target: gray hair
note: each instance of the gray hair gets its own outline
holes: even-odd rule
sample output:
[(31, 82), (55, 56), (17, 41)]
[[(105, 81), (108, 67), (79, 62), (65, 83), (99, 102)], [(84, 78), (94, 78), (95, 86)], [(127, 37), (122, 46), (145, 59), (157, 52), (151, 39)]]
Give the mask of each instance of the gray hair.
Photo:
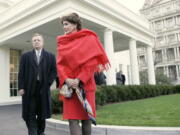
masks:
[(42, 39), (45, 39), (43, 37), (44, 36), (38, 33), (34, 33), (32, 37), (32, 38), (38, 36), (42, 37)]

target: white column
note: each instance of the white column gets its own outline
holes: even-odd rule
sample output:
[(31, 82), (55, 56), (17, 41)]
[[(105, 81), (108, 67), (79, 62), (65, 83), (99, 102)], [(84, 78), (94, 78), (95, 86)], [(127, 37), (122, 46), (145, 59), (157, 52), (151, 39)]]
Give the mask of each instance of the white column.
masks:
[(163, 28), (166, 28), (165, 21), (163, 18), (162, 22), (163, 20)]
[(167, 75), (166, 71), (166, 67), (164, 65), (163, 69), (164, 71), (164, 75)]
[(155, 31), (155, 22), (152, 22), (153, 28), (152, 30)]
[(107, 79), (106, 78), (107, 85), (111, 85), (116, 84), (116, 78), (115, 67), (114, 60), (113, 56), (114, 58), (114, 54), (113, 39), (113, 34), (112, 30), (108, 29), (105, 29), (104, 34), (104, 44), (105, 50), (109, 59), (111, 64), (111, 68), (107, 71), (106, 75)]
[(10, 63), (9, 59), (10, 57), (9, 53), (9, 49), (7, 48), (8, 49), (0, 47), (0, 63), (1, 61), (0, 68), (0, 77), (1, 75), (0, 80), (1, 83), (0, 88), (0, 104), (2, 104), (6, 102), (8, 102), (8, 101), (10, 98), (10, 86), (9, 88), (10, 80), (9, 76), (10, 72), (9, 67)]
[(178, 42), (178, 33), (175, 34), (176, 38), (176, 42)]
[(179, 59), (180, 57), (180, 52), (179, 47), (175, 48), (177, 49), (177, 59)]
[(154, 36), (153, 41), (154, 46), (156, 46), (157, 42), (156, 44), (156, 38)]
[(164, 24), (164, 28), (167, 28), (167, 24), (165, 19), (163, 20)]
[(166, 38), (167, 37), (163, 36), (163, 40), (165, 41), (163, 41), (165, 45), (166, 43)]
[(150, 23), (150, 29), (153, 30), (153, 23)]
[(162, 51), (162, 61), (165, 62), (165, 52), (163, 48)]
[(178, 65), (179, 77), (180, 79), (180, 65)]
[(180, 24), (179, 23), (178, 20), (178, 16), (176, 16), (176, 25)]
[(165, 36), (165, 44), (169, 43), (168, 42), (168, 38), (166, 34)]
[(173, 19), (174, 23), (174, 26), (176, 26), (176, 19), (174, 15)]
[(177, 50), (175, 46), (174, 51), (175, 61), (177, 58), (177, 51), (175, 50)]
[(131, 39), (130, 38), (129, 44), (130, 52), (130, 56), (131, 68), (132, 80), (132, 84), (140, 85), (138, 84), (140, 84), (139, 75), (138, 63), (137, 56), (136, 41), (137, 40)]
[(166, 62), (167, 60), (167, 51), (168, 50), (164, 49), (164, 58)]
[(177, 38), (178, 38), (177, 42), (180, 42), (180, 34), (178, 32), (177, 34)]
[(147, 59), (148, 73), (148, 78), (149, 84), (156, 84), (155, 77), (154, 65), (152, 53), (152, 47), (148, 46), (146, 49), (147, 53)]
[(177, 64), (176, 66), (176, 71), (177, 79), (178, 81), (180, 77), (179, 74), (179, 68)]
[(167, 65), (166, 68), (167, 77), (169, 77), (169, 69)]

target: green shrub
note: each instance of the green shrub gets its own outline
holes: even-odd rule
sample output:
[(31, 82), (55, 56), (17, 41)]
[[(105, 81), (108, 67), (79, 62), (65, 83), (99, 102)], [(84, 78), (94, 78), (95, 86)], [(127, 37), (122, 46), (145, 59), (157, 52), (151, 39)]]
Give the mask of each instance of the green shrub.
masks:
[[(154, 97), (162, 95), (164, 95), (176, 93), (180, 93), (180, 85), (175, 86), (171, 85), (129, 85), (125, 86), (117, 85), (114, 85), (110, 86), (97, 86), (96, 95), (96, 105), (99, 106), (100, 106), (111, 103), (120, 102), (124, 101), (141, 99), (145, 98)], [(59, 96), (58, 98), (59, 93), (58, 90), (54, 90), (51, 92), (52, 106), (52, 113), (62, 113), (62, 108), (63, 106), (62, 101), (59, 101)]]
[[(133, 85), (121, 86), (114, 85), (112, 86), (99, 86), (97, 87), (96, 98), (96, 104), (98, 105), (102, 105), (110, 103), (118, 102), (123, 101), (133, 100), (146, 98), (151, 97), (155, 97), (157, 96), (170, 94), (177, 93), (177, 92), (179, 88), (174, 87), (176, 86), (168, 85)], [(179, 91), (180, 93), (180, 90)]]
[(51, 110), (53, 114), (60, 113), (62, 113), (63, 104), (62, 101), (59, 101), (59, 91), (57, 90), (52, 90), (51, 93)]
[(180, 85), (176, 85), (175, 87), (175, 91), (178, 93), (180, 93)]
[[(159, 85), (170, 85), (172, 83), (172, 79), (171, 79), (165, 75), (161, 72), (160, 73), (157, 69), (157, 71), (155, 71), (156, 84)], [(148, 83), (148, 75), (147, 70), (143, 70), (145, 71), (140, 71), (139, 76), (140, 74), (140, 84), (145, 85), (149, 84)]]

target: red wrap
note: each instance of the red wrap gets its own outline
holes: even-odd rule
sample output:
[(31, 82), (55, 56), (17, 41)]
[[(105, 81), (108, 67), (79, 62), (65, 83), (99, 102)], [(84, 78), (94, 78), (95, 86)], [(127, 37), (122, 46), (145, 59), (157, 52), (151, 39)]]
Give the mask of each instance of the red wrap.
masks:
[[(86, 94), (94, 95), (94, 94), (96, 87), (94, 79), (94, 72), (103, 70), (109, 68), (109, 61), (101, 44), (96, 34), (93, 32), (87, 29), (83, 29), (79, 31), (68, 35), (58, 36), (57, 39), (57, 45), (58, 43), (57, 51), (58, 55), (57, 56), (57, 67), (58, 75), (60, 82), (60, 86), (61, 88), (64, 83), (64, 81), (68, 78), (79, 78), (83, 83), (84, 90), (86, 91)], [(63, 115), (65, 119), (83, 119), (79, 116), (77, 117), (72, 114), (78, 114), (81, 116), (85, 116), (82, 114), (77, 113), (79, 112), (74, 112), (74, 109), (77, 108), (77, 104), (75, 105), (76, 101), (72, 102), (72, 101), (77, 99), (77, 98), (74, 94), (71, 100), (63, 98), (64, 104), (64, 115)], [(95, 113), (95, 100), (93, 97), (93, 99), (89, 99), (91, 106), (94, 106), (93, 110)], [(70, 110), (71, 114), (69, 116), (69, 112)], [(83, 117), (84, 120), (87, 117)], [(86, 96), (88, 97), (90, 98), (90, 96)], [(74, 106), (76, 107), (71, 107)]]

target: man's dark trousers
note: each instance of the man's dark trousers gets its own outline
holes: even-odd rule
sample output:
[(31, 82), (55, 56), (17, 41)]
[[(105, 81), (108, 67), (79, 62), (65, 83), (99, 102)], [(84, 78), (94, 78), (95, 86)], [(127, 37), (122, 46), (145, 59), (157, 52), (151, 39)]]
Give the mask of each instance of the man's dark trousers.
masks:
[(45, 119), (42, 119), (41, 114), (42, 114), (41, 109), (41, 98), (40, 91), (41, 85), (39, 81), (36, 82), (36, 87), (35, 91), (32, 91), (30, 100), (29, 109), (28, 119), (27, 119), (26, 123), (28, 130), (28, 134), (31, 135), (43, 135), (45, 128)]

